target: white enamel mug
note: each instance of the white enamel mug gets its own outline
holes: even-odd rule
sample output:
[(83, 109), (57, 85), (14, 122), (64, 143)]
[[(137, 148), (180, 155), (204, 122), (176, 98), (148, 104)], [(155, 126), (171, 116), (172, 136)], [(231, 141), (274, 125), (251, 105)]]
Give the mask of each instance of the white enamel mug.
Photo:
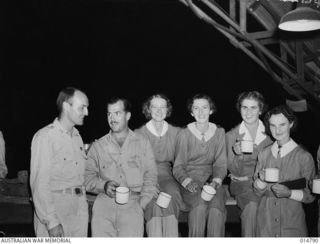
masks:
[(312, 188), (312, 192), (316, 194), (320, 194), (320, 179), (314, 179), (313, 181)]
[(157, 199), (157, 205), (163, 208), (167, 208), (168, 207), (172, 197), (170, 197), (172, 196), (164, 192), (160, 192), (160, 193)]
[(204, 185), (201, 193), (201, 198), (206, 201), (210, 201), (214, 196), (216, 193), (216, 191), (212, 186), (208, 185)]
[(279, 180), (279, 169), (277, 168), (266, 168), (265, 171), (265, 180), (268, 182), (278, 182)]
[(241, 152), (244, 153), (253, 153), (253, 146), (254, 144), (252, 140), (242, 140), (240, 143)]
[(129, 200), (129, 188), (121, 186), (116, 188), (116, 202), (120, 204), (126, 204)]

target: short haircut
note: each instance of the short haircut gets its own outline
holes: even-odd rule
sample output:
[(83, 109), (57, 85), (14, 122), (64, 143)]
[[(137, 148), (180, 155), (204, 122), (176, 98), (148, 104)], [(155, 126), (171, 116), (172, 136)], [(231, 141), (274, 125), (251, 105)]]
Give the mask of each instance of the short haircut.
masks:
[(65, 87), (60, 91), (56, 100), (57, 110), (58, 108), (59, 117), (61, 116), (63, 109), (63, 103), (65, 102), (69, 102), (69, 101), (74, 95), (76, 91), (78, 91), (84, 93), (84, 92), (77, 88), (73, 87)]
[(194, 97), (189, 98), (187, 104), (187, 108), (190, 113), (192, 113), (192, 107), (195, 100), (200, 99), (204, 99), (208, 101), (210, 108), (211, 112), (212, 110), (212, 114), (213, 114), (217, 111), (216, 106), (212, 99), (211, 98), (211, 97), (205, 94), (197, 94), (193, 96)]
[(107, 102), (107, 108), (108, 110), (108, 106), (116, 103), (119, 101), (122, 101), (124, 106), (124, 111), (127, 112), (131, 112), (132, 107), (130, 101), (128, 99), (121, 97), (114, 97), (110, 98)]
[(288, 119), (289, 123), (293, 123), (293, 125), (290, 130), (290, 132), (294, 132), (296, 128), (297, 124), (297, 118), (293, 111), (286, 105), (280, 105), (273, 108), (266, 113), (264, 120), (267, 127), (268, 132), (271, 134), (270, 129), (270, 123), (269, 121), (272, 115), (275, 115), (282, 114)]
[(160, 94), (155, 94), (151, 96), (143, 103), (142, 108), (142, 113), (145, 115), (146, 119), (151, 119), (151, 115), (150, 108), (152, 99), (156, 98), (160, 98), (165, 100), (167, 105), (167, 109), (166, 118), (171, 116), (173, 107), (170, 100), (165, 94), (159, 93)]
[(236, 107), (238, 112), (240, 112), (241, 108), (241, 107), (243, 100), (247, 99), (256, 100), (258, 103), (259, 108), (261, 112), (262, 113), (263, 113), (267, 110), (267, 106), (265, 102), (265, 100), (262, 94), (257, 91), (247, 91), (240, 94), (239, 95), (237, 99)]

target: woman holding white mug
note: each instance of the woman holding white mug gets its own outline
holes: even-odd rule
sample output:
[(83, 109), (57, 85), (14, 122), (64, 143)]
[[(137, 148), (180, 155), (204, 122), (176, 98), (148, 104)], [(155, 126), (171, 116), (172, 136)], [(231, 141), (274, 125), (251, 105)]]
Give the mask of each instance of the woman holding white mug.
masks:
[[(190, 209), (188, 220), (189, 232), (189, 237), (203, 237), (207, 226), (207, 236), (212, 237), (224, 237), (226, 215), (225, 200), (225, 190), (221, 186), (224, 178), (227, 172), (227, 164), (225, 140), (225, 133), (224, 129), (209, 121), (209, 117), (217, 110), (211, 98), (204, 94), (197, 94), (188, 101), (188, 108), (195, 121), (188, 124), (186, 128), (179, 133), (177, 148), (177, 154), (173, 169), (173, 173), (175, 177), (181, 185), (181, 192), (184, 201)], [(202, 189), (207, 182), (210, 177), (210, 185), (215, 188), (215, 195), (211, 200), (207, 201), (201, 197)]]
[[(307, 183), (302, 186), (287, 187), (288, 183), (297, 180), (304, 179), (308, 182), (315, 177), (315, 167), (312, 155), (300, 146), (289, 136), (296, 125), (296, 118), (292, 111), (286, 106), (281, 105), (274, 108), (266, 114), (266, 124), (272, 135), (275, 140), (273, 144), (262, 151), (258, 157), (258, 162), (255, 173), (255, 179), (254, 186), (256, 193), (262, 197), (258, 207), (257, 220), (257, 236), (262, 237), (304, 237), (308, 236), (304, 210), (301, 203), (310, 203), (315, 199), (311, 194)], [(267, 183), (265, 180), (265, 168), (279, 168), (279, 183)]]
[[(238, 97), (236, 107), (240, 114), (241, 114), (242, 122), (226, 134), (226, 139), (228, 163), (229, 177), (231, 178), (230, 189), (231, 194), (235, 196), (238, 206), (241, 210), (241, 221), (242, 237), (254, 237), (256, 228), (256, 215), (258, 203), (260, 199), (253, 191), (253, 177), (258, 158), (258, 153), (271, 144), (272, 140), (265, 133), (265, 128), (263, 122), (258, 118), (265, 110), (265, 103), (262, 94), (256, 91), (242, 92)], [(244, 141), (252, 143), (250, 148), (245, 148), (241, 145)], [(247, 143), (247, 147), (251, 144)], [(245, 153), (243, 149), (247, 149)], [(247, 154), (248, 151), (252, 153)]]
[(158, 206), (154, 198), (147, 206), (144, 214), (147, 222), (146, 227), (147, 235), (150, 237), (178, 237), (178, 220), (180, 209), (182, 205), (182, 200), (178, 183), (174, 178), (172, 174), (172, 165), (174, 159), (177, 137), (180, 128), (171, 125), (164, 120), (171, 115), (172, 107), (170, 100), (163, 94), (155, 94), (148, 98), (146, 102), (143, 105), (143, 113), (149, 121), (139, 129), (135, 131), (141, 134), (148, 138), (152, 146), (156, 162), (157, 162), (159, 191), (165, 192), (160, 195), (171, 197), (168, 208), (162, 208)]

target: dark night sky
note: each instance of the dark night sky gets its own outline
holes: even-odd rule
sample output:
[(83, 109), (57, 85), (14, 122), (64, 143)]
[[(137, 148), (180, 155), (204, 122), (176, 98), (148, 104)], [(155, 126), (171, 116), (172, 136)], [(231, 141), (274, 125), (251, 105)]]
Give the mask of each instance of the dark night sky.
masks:
[[(64, 86), (73, 85), (86, 91), (90, 101), (89, 113), (84, 126), (79, 128), (85, 142), (91, 141), (104, 135), (108, 130), (105, 109), (105, 101), (112, 96), (119, 95), (128, 97), (133, 102), (133, 114), (130, 124), (133, 129), (145, 122), (141, 112), (141, 104), (147, 97), (156, 92), (164, 92), (173, 100), (174, 112), (169, 121), (179, 126), (183, 126), (192, 120), (185, 107), (186, 99), (198, 92), (204, 92), (212, 96), (218, 106), (218, 113), (211, 119), (228, 130), (239, 122), (240, 118), (235, 109), (236, 95), (245, 90), (257, 90), (263, 93), (271, 107), (284, 102), (287, 95), (281, 87), (272, 80), (270, 76), (239, 50), (235, 49), (228, 40), (214, 29), (198, 19), (191, 11), (177, 0), (148, 0), (117, 1), (89, 0), (57, 0), (53, 1), (43, 0), (2, 0), (0, 4), (1, 27), (2, 31), (1, 44), (1, 75), (0, 106), (1, 110), (0, 127), (4, 134), (9, 151), (8, 158), (13, 162), (19, 161), (19, 165), (8, 167), (15, 168), (27, 168), (29, 161), (29, 149), (32, 136), (38, 129), (53, 121), (56, 115), (55, 100), (59, 90)], [(305, 142), (312, 153), (320, 139)], [(302, 124), (303, 135), (314, 135), (314, 131), (304, 129), (311, 126)], [(313, 117), (309, 113), (302, 116), (312, 123)]]

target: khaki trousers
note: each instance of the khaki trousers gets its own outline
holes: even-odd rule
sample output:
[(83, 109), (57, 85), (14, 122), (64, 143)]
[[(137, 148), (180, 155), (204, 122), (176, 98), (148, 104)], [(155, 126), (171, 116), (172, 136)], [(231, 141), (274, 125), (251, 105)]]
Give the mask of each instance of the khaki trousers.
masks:
[[(88, 225), (88, 206), (85, 195), (79, 196), (69, 194), (53, 193), (52, 195), (55, 208), (58, 219), (62, 225), (64, 231), (65, 237), (87, 237)], [(47, 226), (40, 222), (40, 221), (36, 214), (34, 216), (34, 223), (35, 233), (37, 237), (49, 237)]]
[(93, 237), (143, 237), (144, 231), (144, 224), (143, 211), (141, 207), (138, 202), (137, 198), (130, 198), (128, 203), (121, 205), (116, 203), (114, 199), (110, 198), (104, 194), (100, 194), (97, 198), (93, 206), (92, 212), (92, 216), (91, 227)]

